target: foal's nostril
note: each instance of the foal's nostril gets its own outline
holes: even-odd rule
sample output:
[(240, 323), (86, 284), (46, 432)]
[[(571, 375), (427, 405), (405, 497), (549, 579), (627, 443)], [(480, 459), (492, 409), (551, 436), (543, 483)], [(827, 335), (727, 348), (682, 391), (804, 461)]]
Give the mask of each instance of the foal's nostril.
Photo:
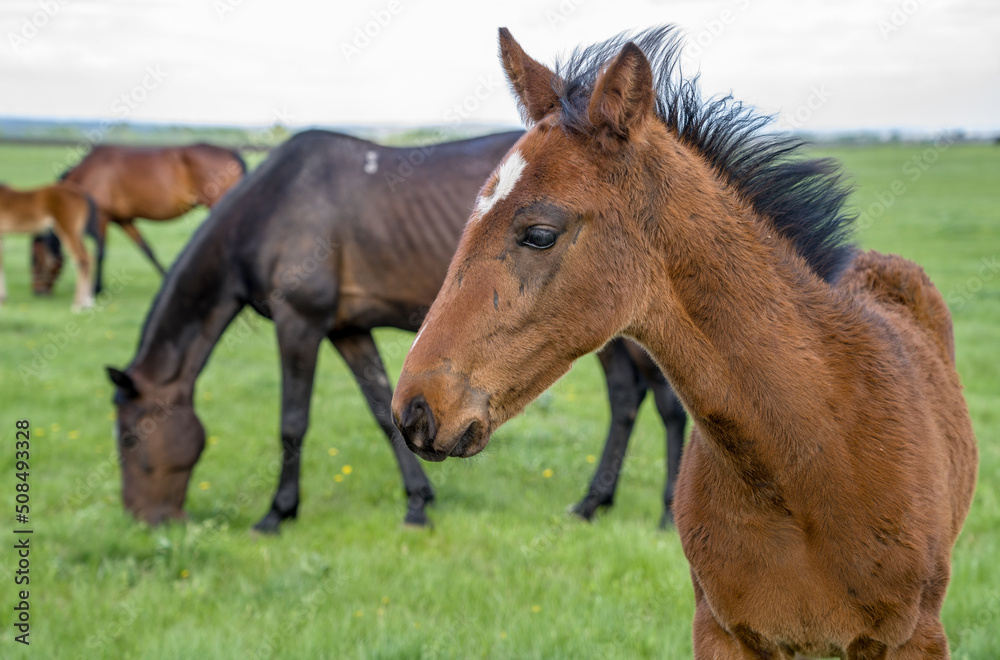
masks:
[(432, 411), (423, 396), (417, 396), (410, 403), (404, 412), (400, 421), (400, 430), (408, 445), (412, 448), (429, 448), (432, 444), (436, 433), (436, 429)]
[(470, 446), (478, 434), (479, 423), (474, 420), (466, 429), (462, 436), (449, 453), (449, 455), (457, 457), (462, 457), (466, 455)]

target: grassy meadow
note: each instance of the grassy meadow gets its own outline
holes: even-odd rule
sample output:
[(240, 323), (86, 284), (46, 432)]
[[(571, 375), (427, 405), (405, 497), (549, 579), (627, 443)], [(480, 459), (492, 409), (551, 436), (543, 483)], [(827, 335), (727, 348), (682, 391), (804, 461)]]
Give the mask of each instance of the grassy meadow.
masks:
[[(305, 441), (299, 519), (273, 538), (248, 532), (269, 507), (278, 468), (279, 368), (272, 325), (245, 312), (224, 336), (197, 384), (196, 407), (210, 437), (187, 494), (188, 524), (149, 529), (123, 514), (112, 436), (111, 388), (102, 367), (127, 365), (160, 277), (119, 229), (111, 227), (105, 277), (110, 288), (91, 313), (71, 315), (73, 273), (69, 260), (52, 299), (30, 295), (27, 236), (4, 237), (3, 253), (9, 296), (0, 318), (0, 534), (0, 658), (589, 658), (689, 658), (693, 600), (687, 566), (675, 532), (657, 530), (664, 473), (664, 432), (650, 400), (642, 409), (614, 507), (589, 525), (566, 515), (565, 508), (584, 494), (607, 430), (608, 405), (597, 359), (587, 357), (521, 416), (504, 427), (484, 453), (472, 460), (423, 465), (438, 493), (430, 531), (402, 527), (405, 504), (395, 460), (346, 367), (327, 344), (321, 351), (309, 434)], [(944, 619), (955, 659), (996, 658), (1000, 625), (1000, 276), (1000, 146), (943, 144), (823, 147), (820, 152), (842, 159), (859, 186), (852, 200), (863, 213), (859, 240), (867, 247), (899, 253), (922, 264), (946, 297), (953, 312), (958, 361), (982, 456), (974, 506), (956, 548)], [(11, 616), (17, 600), (14, 573), (15, 419), (31, 423), (30, 647), (15, 643)], [(0, 181), (23, 187), (47, 184), (67, 158), (65, 148), (0, 145)], [(203, 217), (203, 209), (175, 222), (138, 225), (163, 261), (171, 262)], [(375, 334), (394, 381), (413, 335), (384, 329)]]

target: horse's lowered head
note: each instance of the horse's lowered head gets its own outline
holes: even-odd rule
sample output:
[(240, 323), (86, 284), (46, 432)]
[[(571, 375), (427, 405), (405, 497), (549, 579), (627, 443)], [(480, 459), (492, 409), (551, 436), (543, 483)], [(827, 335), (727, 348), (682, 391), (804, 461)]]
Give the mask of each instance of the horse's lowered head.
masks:
[(169, 520), (186, 518), (183, 508), (188, 483), (194, 467), (205, 445), (205, 430), (195, 413), (190, 396), (146, 386), (137, 376), (108, 367), (108, 375), (117, 389), (112, 400), (118, 410), (115, 430), (122, 475), (122, 495), (125, 508), (137, 518), (153, 525)]

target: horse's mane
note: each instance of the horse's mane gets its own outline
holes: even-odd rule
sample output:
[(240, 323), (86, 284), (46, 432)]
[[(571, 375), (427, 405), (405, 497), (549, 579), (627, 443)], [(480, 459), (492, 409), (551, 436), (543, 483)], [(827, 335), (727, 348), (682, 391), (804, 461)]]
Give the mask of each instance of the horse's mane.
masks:
[(696, 76), (684, 79), (679, 68), (680, 36), (675, 26), (663, 26), (636, 33), (622, 33), (606, 41), (574, 50), (566, 60), (557, 63), (553, 86), (561, 101), (562, 125), (568, 130), (585, 134), (591, 127), (587, 107), (597, 76), (628, 42), (633, 42), (644, 52), (653, 70), (656, 114), (680, 139), (698, 151), (749, 203), (792, 243), (819, 276), (833, 282), (855, 252), (850, 240), (855, 215), (845, 207), (852, 188), (846, 184), (839, 163), (833, 159), (811, 159), (803, 156), (805, 142), (793, 137), (762, 132), (772, 120), (729, 96), (702, 100)]

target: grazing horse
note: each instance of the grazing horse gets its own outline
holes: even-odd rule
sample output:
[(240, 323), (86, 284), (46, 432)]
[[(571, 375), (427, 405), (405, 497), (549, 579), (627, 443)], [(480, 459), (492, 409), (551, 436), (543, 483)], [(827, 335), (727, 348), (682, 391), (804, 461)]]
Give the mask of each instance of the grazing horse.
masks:
[[(521, 135), (520, 131), (410, 149), (389, 148), (347, 136), (313, 130), (294, 137), (278, 149), (214, 210), (190, 241), (167, 276), (145, 322), (136, 356), (124, 371), (108, 369), (115, 386), (125, 508), (150, 523), (182, 516), (187, 483), (204, 445), (204, 430), (193, 409), (193, 385), (215, 344), (236, 314), (246, 305), (275, 322), (282, 369), (281, 442), (283, 457), (279, 484), (269, 511), (255, 528), (275, 532), (282, 520), (298, 515), (300, 450), (307, 428), (318, 346), (328, 338), (352, 371), (370, 407), (396, 453), (408, 499), (407, 524), (426, 525), (425, 506), (435, 495), (415, 456), (405, 446), (389, 415), (390, 385), (370, 330), (382, 326), (416, 330), (436, 295), (481, 182)], [(669, 465), (664, 517), (667, 521), (686, 417), (662, 377), (640, 349), (617, 341), (602, 355), (612, 406), (612, 426), (606, 451), (587, 497), (574, 510), (588, 519), (598, 506), (610, 504), (634, 418), (647, 388), (652, 388), (668, 429)]]
[(853, 219), (844, 209), (848, 192), (833, 161), (807, 159), (796, 140), (762, 132), (766, 120), (730, 98), (702, 102), (695, 82), (674, 74), (679, 44), (671, 28), (659, 28), (578, 50), (555, 72), (526, 55), (505, 29), (499, 34), (504, 70), (531, 126), (484, 185), (441, 289), (404, 364), (391, 409), (410, 448), (427, 460), (472, 456), (485, 447), (492, 432), (556, 380), (578, 358), (622, 334), (648, 347), (695, 423), (677, 484), (674, 518), (690, 566), (696, 606), (692, 637), (696, 658), (942, 658), (950, 653), (940, 613), (950, 575), (951, 552), (972, 500), (978, 456), (956, 368), (950, 315), (942, 297), (919, 266), (897, 256), (858, 251), (848, 241)]
[[(0, 183), (0, 238), (5, 232), (31, 233), (52, 229), (59, 238), (68, 244), (76, 269), (76, 287), (71, 309), (78, 311), (93, 305), (90, 280), (90, 259), (83, 240), (86, 225), (95, 213), (94, 203), (88, 196), (70, 185), (52, 185), (28, 191), (16, 191)], [(0, 244), (0, 305), (6, 300), (6, 286), (2, 270), (2, 244)]]
[[(145, 254), (163, 275), (164, 269), (134, 224), (136, 217), (151, 220), (169, 220), (179, 217), (201, 203), (211, 208), (246, 174), (246, 164), (237, 151), (202, 143), (178, 147), (146, 147), (107, 145), (96, 146), (81, 162), (64, 173), (60, 180), (72, 183), (91, 196), (97, 207), (97, 220), (88, 230), (97, 241), (95, 293), (101, 290), (107, 226), (109, 222), (117, 223)], [(53, 277), (40, 269), (49, 261), (36, 260), (32, 278), (40, 284)]]

